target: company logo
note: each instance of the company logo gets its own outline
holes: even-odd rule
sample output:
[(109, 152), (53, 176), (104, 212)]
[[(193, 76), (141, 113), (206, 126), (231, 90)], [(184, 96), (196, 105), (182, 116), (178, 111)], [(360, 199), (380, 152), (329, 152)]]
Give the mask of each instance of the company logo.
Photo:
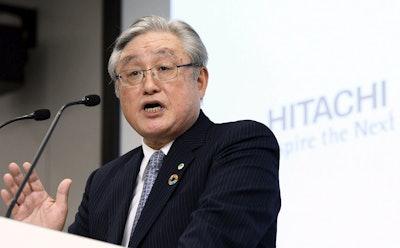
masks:
[(281, 153), (283, 157), (288, 157), (300, 152), (311, 150), (321, 147), (325, 147), (363, 138), (371, 137), (386, 133), (395, 131), (395, 112), (389, 108), (387, 93), (389, 84), (385, 81), (381, 81), (351, 89), (341, 90), (331, 95), (311, 98), (286, 105), (276, 109), (270, 109), (268, 112), (268, 125), (277, 135), (281, 148)]

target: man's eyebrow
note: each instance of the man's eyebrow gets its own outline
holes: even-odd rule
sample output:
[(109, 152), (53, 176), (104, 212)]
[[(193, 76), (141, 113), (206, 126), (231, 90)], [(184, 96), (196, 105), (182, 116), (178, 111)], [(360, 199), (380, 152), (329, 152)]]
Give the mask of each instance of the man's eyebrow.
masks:
[(124, 57), (121, 61), (121, 65), (124, 66), (129, 63), (129, 62), (138, 58), (139, 57), (135, 55), (132, 55)]

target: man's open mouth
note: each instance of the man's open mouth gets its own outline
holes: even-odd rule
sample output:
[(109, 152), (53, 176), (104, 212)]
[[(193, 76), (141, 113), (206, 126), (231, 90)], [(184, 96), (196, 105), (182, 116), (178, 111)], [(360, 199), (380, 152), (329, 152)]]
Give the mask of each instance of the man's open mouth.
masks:
[(156, 103), (152, 104), (146, 104), (144, 108), (145, 112), (156, 112), (161, 110), (162, 106), (160, 104)]

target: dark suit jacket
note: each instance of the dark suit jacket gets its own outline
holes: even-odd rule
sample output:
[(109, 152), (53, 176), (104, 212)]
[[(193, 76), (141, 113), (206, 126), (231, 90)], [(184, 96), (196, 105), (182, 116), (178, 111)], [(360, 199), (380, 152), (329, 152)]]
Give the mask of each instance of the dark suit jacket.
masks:
[[(164, 161), (142, 213), (134, 233), (133, 247), (202, 247), (275, 247), (277, 218), (280, 207), (280, 193), (278, 176), (279, 156), (279, 147), (274, 135), (265, 125), (252, 121), (243, 121), (220, 124), (214, 124), (201, 112), (197, 121), (187, 132), (175, 140)], [(90, 176), (75, 221), (69, 228), (68, 232), (116, 244), (121, 244), (136, 179), (143, 156), (142, 149), (138, 147), (93, 172)], [(178, 175), (178, 181), (170, 186), (168, 182), (171, 175)], [(185, 166), (180, 169), (181, 162)]]

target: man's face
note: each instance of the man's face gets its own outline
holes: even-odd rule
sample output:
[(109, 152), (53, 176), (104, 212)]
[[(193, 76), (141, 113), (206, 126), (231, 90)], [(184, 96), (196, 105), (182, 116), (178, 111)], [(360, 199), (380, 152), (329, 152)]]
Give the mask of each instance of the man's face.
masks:
[[(150, 71), (145, 72), (145, 77), (141, 83), (133, 86), (123, 86), (117, 81), (117, 87), (119, 87), (121, 107), (125, 117), (131, 126), (143, 137), (146, 144), (155, 149), (158, 149), (169, 142), (175, 139), (191, 127), (198, 117), (200, 109), (200, 101), (203, 97), (207, 86), (208, 76), (208, 72), (206, 68), (201, 68), (199, 79), (195, 80), (193, 74), (193, 67), (179, 67), (177, 77), (166, 81), (159, 81), (152, 76)], [(185, 52), (181, 41), (173, 34), (166, 32), (150, 32), (138, 36), (129, 42), (123, 50), (118, 64), (116, 69), (116, 73), (132, 69), (143, 70), (165, 63), (171, 63), (178, 65), (193, 63)]]

